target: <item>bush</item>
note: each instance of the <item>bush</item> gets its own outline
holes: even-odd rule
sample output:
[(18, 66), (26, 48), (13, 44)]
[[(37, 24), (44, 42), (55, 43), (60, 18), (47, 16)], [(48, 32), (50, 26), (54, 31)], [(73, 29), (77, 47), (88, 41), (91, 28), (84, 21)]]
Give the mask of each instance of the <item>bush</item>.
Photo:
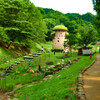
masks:
[(63, 52), (65, 50), (63, 49), (51, 49), (52, 52)]
[(55, 63), (51, 61), (50, 61), (45, 63), (48, 65), (53, 65)]
[(47, 75), (53, 74), (53, 71), (46, 71), (45, 73), (45, 77)]

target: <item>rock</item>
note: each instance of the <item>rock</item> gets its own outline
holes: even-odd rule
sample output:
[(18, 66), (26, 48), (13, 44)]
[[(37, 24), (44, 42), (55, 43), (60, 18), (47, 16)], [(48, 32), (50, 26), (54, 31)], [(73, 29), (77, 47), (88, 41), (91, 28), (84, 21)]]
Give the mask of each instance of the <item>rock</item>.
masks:
[(80, 88), (78, 91), (83, 93), (84, 92), (83, 88)]
[(72, 61), (70, 60), (68, 60), (70, 65), (71, 63), (72, 65)]
[(16, 64), (20, 64), (20, 62), (16, 62)]
[(8, 92), (8, 95), (11, 97), (15, 95), (11, 92)]
[(24, 62), (26, 60), (22, 59), (24, 60), (19, 60), (20, 62)]
[(9, 61), (6, 61), (6, 63), (9, 63)]
[(28, 59), (29, 56), (25, 56), (22, 58), (27, 59)]
[(78, 84), (77, 87), (82, 87), (84, 85), (82, 84)]
[(29, 56), (33, 56), (33, 54), (29, 54)]
[(7, 76), (10, 74), (8, 73), (4, 74)]
[(42, 69), (43, 72), (45, 72), (45, 69)]
[(11, 73), (11, 70), (6, 70), (6, 73)]
[(38, 55), (33, 55), (33, 57), (38, 57)]
[(42, 53), (37, 53), (37, 55), (42, 55)]
[(82, 78), (78, 78), (78, 82), (79, 84), (83, 84), (83, 82)]
[(32, 53), (32, 55), (37, 55), (37, 53)]
[(46, 62), (46, 65), (53, 65), (53, 62)]
[(55, 66), (56, 69), (58, 67), (62, 65), (59, 63), (58, 62)]
[(56, 66), (53, 65), (49, 67), (53, 68)]
[(11, 63), (11, 66), (15, 65)]
[(18, 64), (16, 63), (14, 64), (12, 65), (15, 66)]
[(81, 91), (79, 92), (78, 93), (79, 97), (81, 94), (81, 96), (86, 94), (82, 91), (81, 93)]
[(84, 96), (82, 96), (81, 98), (80, 96), (80, 100), (86, 100)]
[(0, 70), (5, 70), (5, 68), (3, 67), (1, 67)]
[(5, 75), (5, 73), (0, 73), (0, 77), (4, 77)]
[(82, 74), (80, 72), (79, 77), (80, 78), (82, 78)]

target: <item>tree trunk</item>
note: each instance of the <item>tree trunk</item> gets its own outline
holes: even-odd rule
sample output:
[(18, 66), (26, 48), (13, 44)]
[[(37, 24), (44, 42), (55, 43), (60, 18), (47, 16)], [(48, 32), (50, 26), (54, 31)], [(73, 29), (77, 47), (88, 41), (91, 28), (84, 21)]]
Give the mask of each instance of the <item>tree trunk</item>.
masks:
[(12, 42), (8, 43), (8, 45), (7, 49), (9, 49), (9, 48), (11, 44), (11, 43)]

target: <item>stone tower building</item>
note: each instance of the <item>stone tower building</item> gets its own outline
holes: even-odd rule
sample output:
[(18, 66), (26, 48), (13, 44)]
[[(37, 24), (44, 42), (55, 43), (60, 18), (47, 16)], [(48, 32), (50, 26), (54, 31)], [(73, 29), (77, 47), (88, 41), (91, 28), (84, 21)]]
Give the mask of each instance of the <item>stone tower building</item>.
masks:
[(53, 49), (64, 49), (64, 42), (68, 40), (66, 38), (65, 40), (66, 33), (67, 35), (67, 31), (68, 29), (63, 25), (58, 25), (53, 28), (54, 33), (53, 42)]

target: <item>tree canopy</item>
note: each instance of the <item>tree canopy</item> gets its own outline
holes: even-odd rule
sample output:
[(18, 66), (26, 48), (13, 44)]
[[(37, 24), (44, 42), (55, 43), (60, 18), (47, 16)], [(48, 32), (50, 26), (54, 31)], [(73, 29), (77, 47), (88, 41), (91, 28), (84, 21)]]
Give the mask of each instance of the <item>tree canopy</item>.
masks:
[(78, 31), (80, 26), (82, 26), (86, 25), (88, 27), (89, 25), (93, 25), (93, 20), (95, 17), (94, 15), (90, 13), (85, 13), (87, 14), (82, 15), (75, 13), (70, 13), (64, 14), (58, 11), (56, 11), (52, 9), (38, 7), (38, 8), (40, 11), (47, 26), (48, 30), (49, 31), (45, 34), (47, 35), (46, 40), (48, 41), (52, 40), (52, 36), (51, 34), (53, 30), (53, 28), (54, 26), (62, 24), (66, 26), (65, 27), (69, 28), (68, 29), (68, 32), (71, 34), (77, 34)]
[[(94, 19), (95, 28), (97, 29), (98, 33), (98, 37), (100, 38), (100, 0), (92, 0), (94, 5), (94, 10), (96, 10), (97, 14), (95, 20)], [(100, 40), (100, 39), (99, 39), (99, 40)]]
[(45, 34), (47, 30), (45, 23), (42, 18), (42, 16), (39, 10), (35, 7), (33, 3), (32, 3), (28, 0), (0, 0), (0, 40), (12, 43), (12, 42), (15, 43), (20, 43), (28, 45), (31, 44), (28, 42), (33, 41), (38, 41), (36, 42), (43, 41), (45, 40), (45, 36), (44, 32)]

